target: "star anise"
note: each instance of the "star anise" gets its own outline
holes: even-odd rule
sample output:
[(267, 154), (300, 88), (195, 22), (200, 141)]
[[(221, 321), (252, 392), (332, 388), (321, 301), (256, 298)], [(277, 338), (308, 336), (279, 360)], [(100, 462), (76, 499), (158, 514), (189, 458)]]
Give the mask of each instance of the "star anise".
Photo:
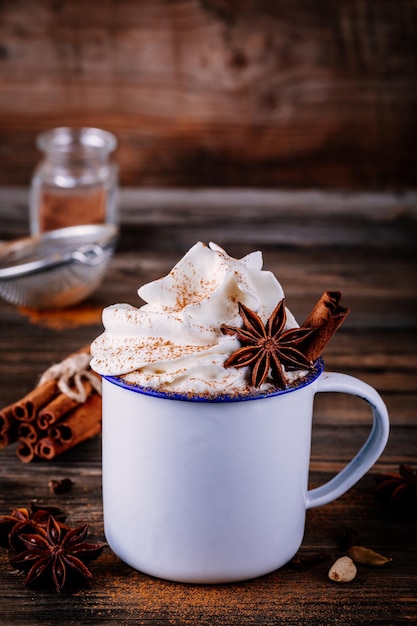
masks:
[(71, 583), (81, 579), (91, 578), (92, 575), (86, 564), (95, 559), (101, 554), (104, 544), (96, 544), (84, 542), (88, 529), (88, 524), (77, 528), (66, 528), (59, 524), (53, 516), (49, 516), (46, 529), (38, 527), (38, 534), (22, 534), (20, 539), (26, 550), (9, 559), (10, 564), (18, 570), (27, 572), (25, 583), (29, 585), (51, 579), (57, 592), (61, 592), (64, 587)]
[(376, 477), (377, 485), (375, 492), (390, 503), (400, 508), (412, 511), (417, 513), (417, 470), (414, 470), (410, 465), (400, 464), (398, 472), (381, 474)]
[(252, 387), (260, 387), (270, 375), (275, 384), (280, 388), (286, 388), (286, 381), (282, 365), (289, 369), (311, 369), (312, 363), (300, 351), (299, 346), (305, 338), (311, 334), (312, 329), (306, 328), (293, 328), (284, 332), (286, 320), (285, 298), (278, 303), (265, 325), (256, 313), (241, 303), (239, 303), (239, 312), (243, 321), (242, 327), (236, 327), (225, 325), (220, 326), (223, 334), (236, 335), (242, 346), (225, 361), (224, 366), (238, 368), (248, 366), (252, 367), (251, 378)]
[(37, 533), (39, 527), (45, 528), (50, 516), (53, 514), (60, 525), (64, 526), (65, 516), (61, 510), (57, 507), (40, 507), (32, 503), (30, 512), (27, 508), (17, 508), (9, 515), (0, 516), (0, 547), (9, 548), (16, 550), (21, 550), (22, 546), (20, 540), (20, 536), (24, 534)]

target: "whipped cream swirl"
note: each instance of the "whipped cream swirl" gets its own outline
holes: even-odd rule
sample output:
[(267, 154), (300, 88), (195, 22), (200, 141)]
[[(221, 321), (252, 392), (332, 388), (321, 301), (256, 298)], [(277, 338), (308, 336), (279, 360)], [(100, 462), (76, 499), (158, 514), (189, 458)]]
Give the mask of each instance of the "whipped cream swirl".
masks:
[[(240, 259), (231, 258), (221, 247), (211, 242), (208, 246), (198, 241), (166, 276), (141, 287), (137, 293), (147, 303), (138, 308), (127, 304), (115, 304), (103, 310), (103, 323), (105, 330), (91, 345), (92, 360), (91, 367), (100, 374), (120, 377), (126, 382), (163, 391), (197, 395), (239, 394), (250, 393), (248, 368), (225, 368), (223, 364), (241, 345), (234, 336), (222, 335), (221, 324), (241, 326), (242, 321), (238, 311), (239, 301), (258, 313), (265, 322), (284, 295), (281, 285), (272, 273), (262, 269), (263, 261), (261, 252), (253, 252)], [(287, 308), (287, 329), (299, 326), (294, 317)], [(265, 384), (260, 391), (268, 390), (269, 385)], [(289, 379), (295, 375), (289, 372)]]

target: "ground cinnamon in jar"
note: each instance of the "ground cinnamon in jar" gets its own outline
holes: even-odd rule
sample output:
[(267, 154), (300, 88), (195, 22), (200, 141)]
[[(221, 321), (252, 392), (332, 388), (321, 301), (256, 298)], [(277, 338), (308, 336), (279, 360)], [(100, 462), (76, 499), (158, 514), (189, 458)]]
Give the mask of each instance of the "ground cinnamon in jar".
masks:
[(105, 130), (94, 128), (77, 128), (63, 127), (45, 131), (38, 136), (36, 142), (43, 155), (43, 159), (36, 167), (31, 180), (30, 197), (30, 220), (31, 234), (36, 234), (65, 227), (109, 222), (117, 223), (117, 207), (118, 169), (116, 164), (110, 160), (110, 154), (116, 148), (117, 142), (113, 134)]
[(89, 224), (104, 223), (106, 220), (106, 192), (102, 189), (80, 192), (79, 194), (76, 190), (55, 191), (43, 190), (40, 195), (39, 201), (38, 218), (40, 231), (43, 232), (71, 226)]

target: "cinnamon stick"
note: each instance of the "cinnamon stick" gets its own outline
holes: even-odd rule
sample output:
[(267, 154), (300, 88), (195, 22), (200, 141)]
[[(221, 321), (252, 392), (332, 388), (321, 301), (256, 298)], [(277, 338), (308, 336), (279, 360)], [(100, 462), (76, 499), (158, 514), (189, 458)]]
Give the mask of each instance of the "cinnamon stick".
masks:
[(29, 422), (21, 422), (18, 427), (18, 436), (19, 440), (24, 440), (32, 443), (33, 444), (38, 440), (39, 436), (39, 431), (35, 423)]
[(80, 405), (75, 409), (63, 420), (52, 426), (48, 430), (48, 435), (51, 439), (65, 443), (71, 443), (74, 439), (78, 439), (85, 432), (95, 431), (97, 426), (101, 427), (101, 405), (102, 407), (101, 397), (94, 393), (88, 398), (84, 404)]
[(36, 444), (35, 451), (39, 457), (50, 460), (86, 440), (100, 433), (101, 429), (101, 396), (94, 394), (88, 398), (86, 402), (72, 411), (65, 420), (59, 422), (48, 429), (48, 436), (40, 439)]
[(27, 463), (33, 460), (35, 456), (35, 451), (33, 443), (22, 438), (20, 442), (19, 446), (16, 451), (16, 454), (21, 461)]
[[(37, 418), (37, 425), (41, 430), (45, 430), (53, 424), (57, 422), (61, 417), (68, 413), (79, 405), (79, 402), (70, 398), (64, 393), (60, 393), (49, 403), (39, 411)], [(91, 384), (88, 381), (83, 384), (87, 397), (92, 393), (93, 389)]]
[(81, 443), (97, 435), (101, 431), (101, 427), (99, 424), (95, 430), (84, 432), (82, 436), (78, 440), (74, 440), (65, 442), (57, 440), (47, 436), (40, 439), (35, 446), (35, 454), (42, 459), (51, 460), (57, 456), (68, 451), (72, 448)]
[(49, 437), (43, 437), (37, 442), (36, 447), (36, 455), (42, 459), (51, 460), (56, 456), (63, 452), (64, 452), (71, 448), (57, 442), (53, 440)]
[(38, 411), (52, 400), (59, 392), (56, 381), (52, 380), (39, 385), (13, 405), (13, 413), (16, 419), (20, 421), (30, 422), (34, 420)]
[(13, 414), (13, 404), (3, 408), (0, 412), (0, 433), (4, 432), (10, 428), (15, 422)]
[(3, 448), (16, 441), (18, 435), (18, 431), (17, 422), (14, 416), (13, 411), (13, 405), (9, 405), (0, 411), (0, 448)]
[(13, 412), (13, 404), (4, 408), (0, 412), (0, 433), (3, 433), (11, 429), (16, 423), (16, 421)]
[(340, 291), (325, 291), (307, 318), (302, 325), (303, 328), (311, 328), (315, 331), (305, 339), (302, 345), (302, 349), (303, 353), (309, 360), (314, 362), (322, 353), (325, 346), (346, 318), (350, 311), (349, 307), (343, 307), (340, 303), (342, 295)]
[(13, 430), (15, 431), (10, 431), (0, 432), (0, 449), (6, 447), (11, 444), (15, 442), (17, 438), (17, 429)]

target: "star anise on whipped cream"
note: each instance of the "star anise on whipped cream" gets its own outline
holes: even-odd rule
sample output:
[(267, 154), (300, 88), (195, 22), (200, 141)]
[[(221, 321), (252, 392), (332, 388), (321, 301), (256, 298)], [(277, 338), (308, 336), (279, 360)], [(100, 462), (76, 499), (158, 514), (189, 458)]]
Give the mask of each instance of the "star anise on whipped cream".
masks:
[(243, 321), (242, 327), (234, 327), (223, 324), (221, 328), (222, 334), (235, 335), (240, 342), (242, 346), (225, 361), (224, 366), (240, 368), (248, 365), (251, 369), (251, 383), (253, 387), (259, 387), (270, 377), (275, 385), (280, 388), (285, 388), (287, 384), (283, 368), (309, 370), (313, 364), (304, 355), (300, 349), (300, 344), (314, 331), (309, 328), (294, 328), (284, 331), (286, 320), (285, 298), (278, 303), (265, 325), (258, 314), (239, 302), (239, 312)]

